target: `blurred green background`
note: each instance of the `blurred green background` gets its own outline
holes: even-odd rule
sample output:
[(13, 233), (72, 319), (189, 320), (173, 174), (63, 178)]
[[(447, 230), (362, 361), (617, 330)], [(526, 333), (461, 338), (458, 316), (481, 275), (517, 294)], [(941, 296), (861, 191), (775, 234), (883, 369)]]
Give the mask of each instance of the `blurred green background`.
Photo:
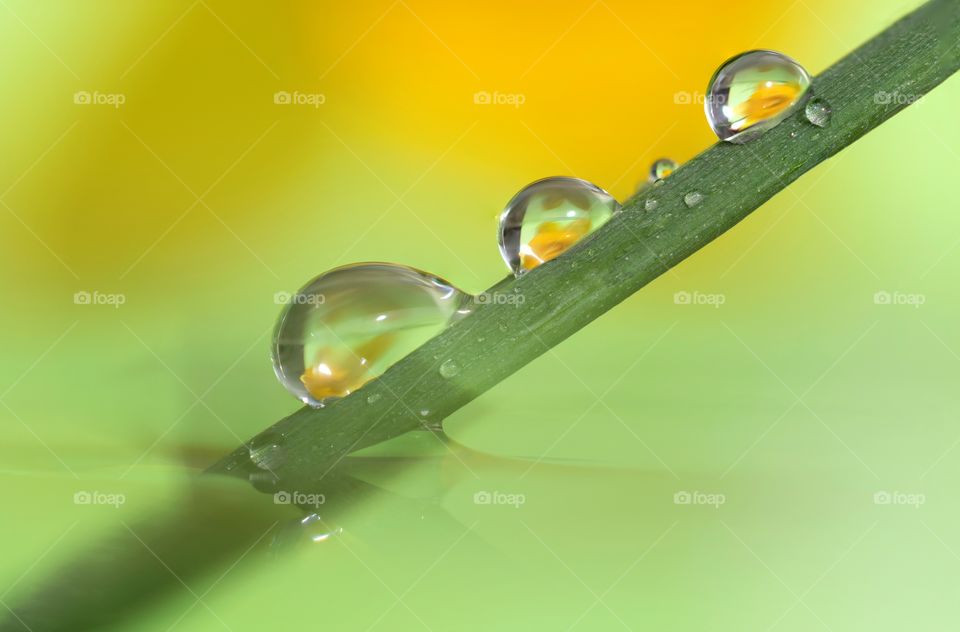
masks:
[[(420, 267), (477, 293), (505, 276), (495, 242), (495, 215), (522, 185), (549, 174), (582, 176), (625, 200), (660, 155), (686, 161), (714, 142), (699, 101), (718, 62), (757, 46), (785, 51), (815, 74), (919, 4), (914, 1), (686, 3), (681, 7), (613, 0), (465, 5), (435, 1), (233, 3), (222, 1), (40, 3), (3, 0), (0, 33), (6, 49), (0, 189), (4, 350), (0, 379), (2, 536), (0, 602), (9, 606), (110, 533), (135, 541), (124, 527), (175, 510), (184, 479), (298, 406), (273, 378), (267, 339), (279, 310), (274, 293), (294, 290), (322, 270), (353, 261), (383, 260)], [(944, 629), (956, 622), (960, 551), (958, 390), (960, 222), (952, 180), (960, 161), (955, 109), (960, 85), (954, 78), (866, 138), (805, 176), (728, 234), (445, 422), (454, 444), (444, 447), (427, 433), (372, 451), (365, 479), (386, 490), (337, 516), (334, 536), (279, 556), (266, 553), (272, 530), (193, 586), (194, 578), (122, 626), (129, 630), (251, 630), (301, 624), (336, 629), (588, 629), (857, 630)], [(123, 493), (124, 506), (76, 504), (75, 492)], [(494, 93), (522, 105), (475, 103), (477, 92)], [(393, 455), (420, 455), (386, 470)]]

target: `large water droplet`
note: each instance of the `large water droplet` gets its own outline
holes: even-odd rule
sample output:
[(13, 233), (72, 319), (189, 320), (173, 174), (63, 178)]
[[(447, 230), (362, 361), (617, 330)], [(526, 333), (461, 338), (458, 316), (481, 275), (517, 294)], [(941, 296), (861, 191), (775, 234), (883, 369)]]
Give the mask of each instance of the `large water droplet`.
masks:
[(764, 50), (754, 50), (736, 56), (725, 62), (711, 78), (705, 102), (706, 115), (712, 129), (721, 140), (737, 143), (745, 143), (755, 139), (787, 118), (801, 106), (807, 96), (811, 81), (810, 76), (802, 66), (792, 59), (776, 51)]
[(518, 275), (560, 255), (582, 238), (606, 223), (620, 208), (619, 203), (605, 191), (587, 181), (566, 177), (552, 177), (532, 183), (519, 192), (508, 204), (500, 216), (499, 229), (499, 245), (502, 257), (513, 272)]
[(448, 379), (455, 377), (460, 373), (460, 367), (454, 360), (450, 359), (442, 363), (439, 368), (439, 372), (442, 377)]
[(469, 297), (443, 279), (409, 267), (384, 263), (365, 263), (340, 267), (320, 275), (289, 299), (277, 322), (272, 349), (274, 370), (279, 380), (290, 393), (308, 405), (321, 406), (328, 400), (347, 395), (434, 336), (468, 311), (464, 307)]
[(828, 103), (822, 99), (818, 98), (813, 98), (807, 104), (805, 110), (805, 114), (808, 120), (813, 124), (819, 127), (825, 127), (829, 124), (832, 113), (832, 109)]

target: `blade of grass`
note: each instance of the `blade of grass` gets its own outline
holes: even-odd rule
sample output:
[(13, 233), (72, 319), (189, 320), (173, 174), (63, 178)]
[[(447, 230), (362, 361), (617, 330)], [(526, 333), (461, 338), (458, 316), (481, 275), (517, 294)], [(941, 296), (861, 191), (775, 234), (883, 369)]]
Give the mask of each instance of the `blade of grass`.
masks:
[[(475, 311), (391, 367), (384, 375), (325, 409), (303, 408), (266, 430), (283, 443), (267, 466), (281, 477), (321, 478), (346, 454), (420, 427), (425, 422), (438, 422), (560, 342), (729, 229), (800, 176), (857, 140), (960, 69), (960, 1), (933, 0), (914, 11), (833, 65), (814, 80), (814, 93), (833, 107), (832, 121), (823, 129), (810, 124), (801, 112), (748, 145), (716, 144), (679, 169), (662, 185), (634, 197), (617, 216), (566, 254), (517, 279), (503, 279), (491, 291), (520, 294), (525, 300), (476, 304)], [(209, 472), (243, 474), (252, 470), (247, 447), (242, 446), (210, 468)], [(443, 379), (437, 368), (445, 361), (455, 362), (461, 369), (453, 379)], [(682, 198), (695, 190), (704, 196), (703, 203), (688, 209)], [(649, 197), (659, 201), (655, 212), (644, 212), (644, 204)]]

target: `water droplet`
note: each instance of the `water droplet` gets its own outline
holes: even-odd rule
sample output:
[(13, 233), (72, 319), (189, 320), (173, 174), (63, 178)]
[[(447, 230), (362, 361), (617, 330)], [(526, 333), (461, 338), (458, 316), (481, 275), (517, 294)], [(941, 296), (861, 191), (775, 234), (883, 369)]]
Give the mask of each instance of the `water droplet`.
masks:
[(342, 534), (343, 530), (342, 527), (331, 527), (325, 524), (317, 513), (306, 515), (299, 523), (302, 534), (312, 542), (316, 543), (323, 542), (335, 536)]
[(700, 204), (703, 200), (703, 195), (697, 191), (687, 193), (684, 197), (684, 202), (688, 208), (692, 208)]
[(485, 340), (485, 338), (481, 336), (476, 339), (478, 343), (483, 343)]
[(813, 98), (807, 104), (805, 110), (806, 118), (813, 124), (819, 127), (826, 127), (830, 121), (832, 113), (832, 109), (828, 103), (822, 99), (818, 98)]
[(663, 180), (672, 174), (679, 166), (677, 162), (669, 158), (662, 158), (653, 162), (650, 169), (649, 177), (649, 182), (653, 183), (659, 180)]
[(268, 471), (259, 471), (248, 474), (248, 480), (253, 487), (257, 490), (266, 493), (273, 493), (279, 490), (280, 480), (276, 475)]
[(378, 393), (374, 393), (367, 397), (367, 400), (366, 400), (369, 405), (372, 405), (379, 401), (382, 397), (382, 395)]
[(792, 138), (796, 138), (798, 137), (798, 133), (797, 131), (793, 131), (790, 133), (790, 137)]
[(439, 366), (439, 373), (443, 378), (448, 379), (455, 377), (460, 373), (460, 367), (454, 360), (448, 359)]
[(705, 109), (709, 125), (721, 140), (737, 143), (745, 143), (755, 139), (787, 118), (802, 105), (810, 87), (811, 79), (806, 70), (794, 60), (776, 51), (764, 50), (754, 50), (736, 56), (725, 62), (711, 78), (705, 103)]
[(620, 208), (619, 203), (605, 191), (587, 181), (566, 177), (551, 177), (532, 183), (519, 192), (507, 205), (499, 219), (499, 245), (502, 257), (516, 276), (560, 255), (581, 239), (607, 222)]
[(656, 199), (649, 198), (644, 202), (644, 207), (646, 211), (653, 211), (657, 208), (659, 204)]
[(500, 322), (498, 325), (498, 329), (502, 332), (507, 332), (508, 330), (508, 326), (505, 322)]
[(383, 263), (366, 263), (340, 267), (318, 276), (293, 296), (284, 295), (286, 304), (275, 328), (272, 350), (274, 370), (279, 380), (288, 391), (306, 404), (319, 407), (331, 399), (347, 395), (434, 336), (468, 310), (461, 309), (469, 297), (443, 279), (409, 267)]
[(660, 158), (652, 163), (647, 175), (646, 179), (637, 184), (636, 193), (642, 192), (651, 186), (658, 186), (662, 185), (662, 181), (673, 173), (680, 166), (677, 162), (669, 158)]
[(247, 446), (251, 462), (261, 469), (270, 470), (280, 465), (282, 461), (284, 437), (281, 433), (274, 431), (267, 431), (253, 438)]
[(425, 418), (429, 416), (431, 412), (429, 409), (423, 409), (419, 411), (420, 416)]

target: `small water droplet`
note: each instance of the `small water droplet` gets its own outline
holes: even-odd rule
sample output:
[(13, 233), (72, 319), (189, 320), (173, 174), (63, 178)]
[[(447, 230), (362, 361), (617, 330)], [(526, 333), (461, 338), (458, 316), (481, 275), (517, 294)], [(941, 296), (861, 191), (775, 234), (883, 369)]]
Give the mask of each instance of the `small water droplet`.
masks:
[(669, 158), (660, 158), (653, 162), (651, 166), (648, 178), (651, 183), (664, 179), (671, 175), (679, 166), (677, 162)]
[[(294, 537), (303, 539), (312, 543), (318, 543), (326, 541), (335, 536), (342, 534), (343, 530), (342, 527), (331, 527), (324, 523), (320, 515), (316, 513), (312, 513), (300, 520)], [(322, 497), (318, 493), (316, 497)]]
[(705, 101), (705, 110), (709, 124), (720, 140), (736, 143), (745, 143), (755, 139), (793, 114), (803, 104), (811, 83), (811, 76), (799, 63), (779, 52), (768, 50), (753, 50), (738, 55), (724, 62), (710, 80)]
[(478, 343), (483, 343), (485, 340), (485, 338), (481, 336), (476, 339)]
[(790, 137), (793, 138), (797, 138), (798, 134), (799, 135), (797, 131), (793, 131), (790, 133)]
[(252, 472), (248, 476), (248, 480), (253, 487), (257, 490), (266, 493), (271, 493), (276, 492), (279, 488), (280, 480), (277, 476), (267, 471)]
[(613, 214), (620, 210), (620, 204), (605, 191), (587, 181), (566, 177), (551, 177), (530, 184), (514, 196), (500, 215), (499, 226), (499, 246), (502, 257), (514, 274), (518, 276), (560, 255), (581, 239), (607, 222)]
[(818, 98), (813, 98), (807, 104), (805, 110), (806, 118), (813, 124), (822, 128), (827, 126), (830, 121), (832, 113), (832, 109), (828, 103), (822, 99)]
[(425, 418), (429, 416), (432, 412), (428, 409), (421, 409), (419, 412), (420, 416)]
[(272, 349), (274, 371), (282, 385), (297, 398), (310, 406), (322, 406), (330, 400), (345, 396), (384, 372), (388, 367), (442, 331), (447, 325), (463, 316), (461, 308), (470, 298), (444, 279), (413, 268), (385, 263), (345, 265), (318, 276), (294, 295), (283, 293), (276, 295), (285, 305), (275, 328)]
[(282, 460), (284, 437), (281, 433), (273, 431), (267, 431), (256, 437), (247, 445), (250, 459), (257, 467), (265, 470), (269, 470), (280, 464)]
[(442, 363), (439, 369), (440, 374), (443, 378), (448, 379), (455, 377), (460, 373), (460, 367), (453, 359), (449, 359)]
[(374, 393), (367, 397), (367, 403), (371, 405), (374, 404), (379, 401), (382, 397), (382, 395), (378, 393)]
[(657, 200), (652, 198), (649, 198), (645, 201), (644, 206), (645, 210), (649, 212), (653, 211), (657, 208), (659, 204)]
[(654, 181), (652, 186), (656, 187), (660, 187), (661, 186), (665, 183), (664, 179), (656, 179), (658, 180)]
[(703, 200), (703, 195), (697, 191), (687, 193), (684, 197), (684, 202), (688, 208), (692, 208), (700, 204)]
[(508, 326), (505, 322), (500, 322), (498, 325), (498, 329), (502, 332), (504, 332), (508, 331)]

